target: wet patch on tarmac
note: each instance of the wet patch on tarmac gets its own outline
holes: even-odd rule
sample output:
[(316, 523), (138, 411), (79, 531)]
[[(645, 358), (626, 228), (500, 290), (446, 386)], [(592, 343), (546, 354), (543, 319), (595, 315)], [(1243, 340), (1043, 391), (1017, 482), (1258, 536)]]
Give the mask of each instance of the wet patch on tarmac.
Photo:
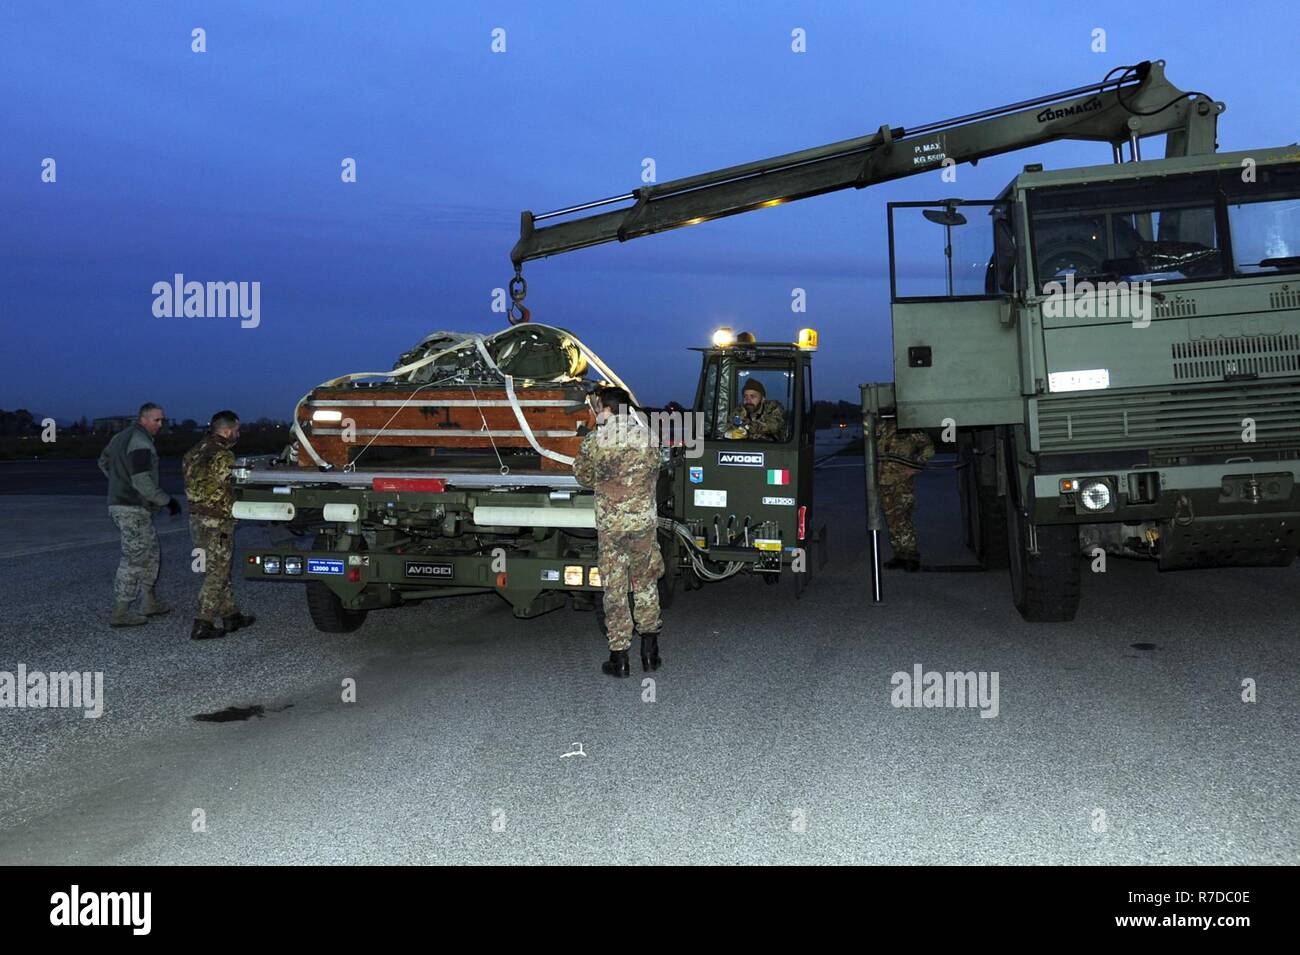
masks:
[(293, 704), (269, 708), (256, 704), (248, 707), (228, 707), (222, 710), (209, 713), (196, 714), (193, 719), (197, 721), (224, 723), (222, 722), (245, 721), (253, 717), (262, 718), (269, 712), (281, 712), (291, 707)]

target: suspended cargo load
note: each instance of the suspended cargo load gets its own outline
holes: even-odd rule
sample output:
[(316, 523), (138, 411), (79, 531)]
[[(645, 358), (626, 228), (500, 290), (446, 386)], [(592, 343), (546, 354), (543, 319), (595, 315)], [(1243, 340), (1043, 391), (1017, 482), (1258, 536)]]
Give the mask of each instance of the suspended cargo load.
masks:
[(505, 473), (516, 470), (569, 471), (585, 430), (596, 426), (588, 400), (602, 380), (585, 376), (594, 367), (608, 380), (621, 385), (616, 376), (570, 332), (546, 325), (517, 325), (490, 336), (451, 332), (432, 333), (400, 357), (391, 371), (354, 373), (322, 383), (299, 402), (295, 414), (295, 456), (301, 469), (337, 469), (470, 468)]

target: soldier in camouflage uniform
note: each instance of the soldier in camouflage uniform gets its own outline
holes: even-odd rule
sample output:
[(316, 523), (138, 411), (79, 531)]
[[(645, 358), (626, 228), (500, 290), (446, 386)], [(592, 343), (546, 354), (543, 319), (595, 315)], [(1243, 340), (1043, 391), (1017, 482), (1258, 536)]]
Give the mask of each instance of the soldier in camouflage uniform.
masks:
[(633, 613), (629, 611), (628, 594), (632, 594), (636, 628), (640, 633), (643, 670), (657, 670), (661, 663), (657, 642), (661, 626), (657, 582), (665, 570), (657, 539), (656, 485), (661, 459), (659, 450), (647, 426), (632, 410), (629, 395), (621, 389), (606, 388), (599, 394), (598, 428), (585, 436), (574, 462), (574, 472), (580, 484), (595, 489), (595, 515), (598, 537), (598, 567), (604, 591), (603, 602), (611, 658), (601, 666), (604, 673), (622, 678), (629, 675), (628, 653), (634, 628)]
[(742, 405), (733, 419), (735, 430), (727, 435), (752, 439), (776, 441), (785, 440), (785, 411), (780, 402), (766, 398), (765, 388), (761, 381), (750, 377), (742, 391)]
[[(893, 556), (884, 566), (891, 569), (902, 568), (910, 573), (920, 569), (920, 558), (913, 518), (914, 502), (914, 475), (935, 453), (934, 444), (924, 432), (912, 431), (899, 432), (895, 420), (881, 418), (877, 426), (877, 442), (880, 461), (879, 482), (882, 509), (886, 519)], [(916, 462), (918, 467), (910, 467), (895, 458), (901, 458)]]
[[(212, 417), (209, 432), (183, 456), (183, 471), (187, 495), (190, 505), (190, 526), (193, 543), (201, 551), (205, 574), (191, 635), (191, 639), (210, 639), (220, 637), (252, 624), (256, 618), (239, 613), (234, 599), (231, 575), (235, 521), (232, 516), (233, 493), (231, 483), (231, 474), (234, 463), (232, 448), (239, 436), (239, 420), (233, 411), (221, 411)], [(217, 629), (214, 624), (219, 617), (223, 620), (224, 630)]]

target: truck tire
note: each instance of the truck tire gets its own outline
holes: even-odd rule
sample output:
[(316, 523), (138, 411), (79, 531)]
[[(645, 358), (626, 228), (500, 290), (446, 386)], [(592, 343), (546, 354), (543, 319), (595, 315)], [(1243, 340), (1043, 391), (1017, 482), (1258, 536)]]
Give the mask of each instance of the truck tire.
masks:
[(1006, 499), (1007, 534), (1010, 540), (1010, 572), (1014, 604), (1024, 619), (1030, 622), (1066, 622), (1074, 619), (1079, 605), (1081, 571), (1078, 546), (1078, 531), (1074, 525), (1040, 525), (1036, 529), (1039, 554), (1030, 554), (1028, 522), (1008, 495)]
[(306, 592), (309, 614), (317, 630), (326, 633), (350, 633), (362, 626), (368, 614), (368, 610), (352, 610), (344, 608), (339, 598), (326, 585), (319, 581), (307, 581)]

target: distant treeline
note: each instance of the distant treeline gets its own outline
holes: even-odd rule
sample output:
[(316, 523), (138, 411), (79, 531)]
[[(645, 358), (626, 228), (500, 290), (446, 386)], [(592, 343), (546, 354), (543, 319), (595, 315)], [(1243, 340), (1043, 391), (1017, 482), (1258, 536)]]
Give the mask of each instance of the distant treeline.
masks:
[(815, 401), (813, 407), (814, 428), (820, 429), (836, 427), (842, 422), (851, 425), (861, 422), (861, 409), (859, 405), (846, 401), (841, 400), (836, 402), (824, 401)]
[[(103, 418), (90, 420), (84, 417), (73, 423), (55, 426), (52, 441), (44, 440), (46, 430), (42, 423), (45, 417), (36, 415), (25, 409), (10, 411), (0, 409), (0, 460), (95, 458), (124, 422), (132, 419)], [(263, 418), (241, 424), (241, 435), (237, 450), (250, 454), (277, 452), (290, 442), (288, 422)], [(169, 421), (155, 439), (155, 444), (162, 457), (180, 456), (197, 442), (205, 428), (191, 418), (177, 422)]]

